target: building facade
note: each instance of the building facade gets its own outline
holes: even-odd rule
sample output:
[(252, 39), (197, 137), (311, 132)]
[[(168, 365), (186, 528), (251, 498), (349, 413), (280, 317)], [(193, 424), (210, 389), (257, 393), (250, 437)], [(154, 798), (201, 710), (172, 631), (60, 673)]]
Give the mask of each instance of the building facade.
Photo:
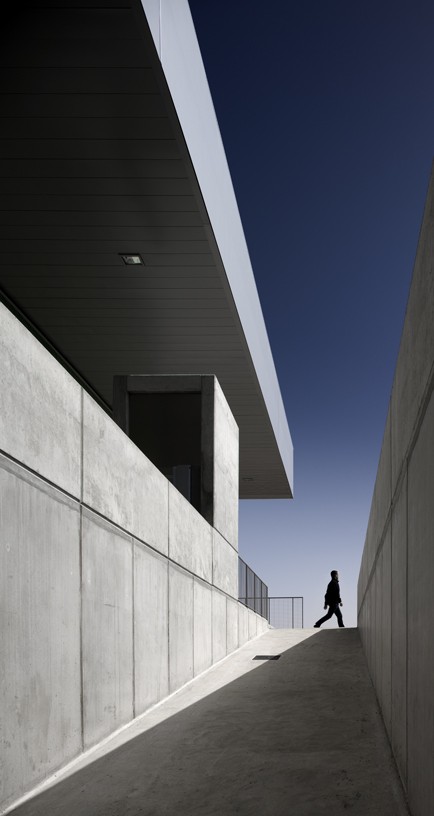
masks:
[(237, 207), (187, 3), (182, 0), (95, 0), (91, 3), (52, 1), (15, 4), (5, 17), (1, 35), (2, 85), (7, 104), (0, 144), (2, 151), (0, 269), (0, 508), (2, 643), (2, 742), (1, 809), (8, 808), (43, 780), (262, 631), (267, 620), (238, 602), (238, 498), (292, 497), (292, 445)]

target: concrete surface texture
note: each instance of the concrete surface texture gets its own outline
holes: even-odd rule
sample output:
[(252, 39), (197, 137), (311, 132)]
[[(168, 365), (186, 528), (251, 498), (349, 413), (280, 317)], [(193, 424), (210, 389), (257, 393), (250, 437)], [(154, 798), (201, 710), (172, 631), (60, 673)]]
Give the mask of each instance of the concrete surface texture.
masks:
[(77, 384), (26, 329), (0, 305), (0, 407), (0, 592), (2, 615), (0, 651), (4, 671), (0, 675), (1, 744), (0, 807), (7, 806), (54, 771), (125, 724), (266, 628), (267, 622), (245, 607), (238, 613), (237, 590), (237, 554), (234, 546), (212, 528), (160, 473), (102, 409)]
[(434, 778), (432, 760), (434, 753), (434, 653), (431, 634), (434, 626), (434, 549), (432, 545), (434, 534), (434, 396), (434, 181), (432, 177), (427, 199), (379, 464), (358, 585), (359, 624), (362, 640), (386, 727), (413, 816), (431, 816), (434, 812)]
[[(13, 811), (18, 816), (74, 816), (77, 812), (90, 816), (171, 816), (186, 814), (208, 816), (226, 814), (281, 816), (320, 816), (349, 813), (359, 816), (404, 816), (409, 813), (366, 666), (357, 629), (312, 630), (271, 630), (245, 646), (162, 703), (112, 739), (72, 764), (29, 800), (18, 805)], [(271, 661), (253, 660), (256, 655), (281, 655), (280, 659)]]

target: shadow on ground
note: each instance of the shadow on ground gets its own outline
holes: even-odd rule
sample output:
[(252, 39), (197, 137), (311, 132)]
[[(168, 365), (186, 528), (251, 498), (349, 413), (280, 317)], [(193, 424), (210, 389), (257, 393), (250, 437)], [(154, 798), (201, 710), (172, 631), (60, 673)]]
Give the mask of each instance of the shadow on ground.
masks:
[[(347, 812), (358, 816), (400, 816), (408, 813), (383, 727), (356, 629), (322, 630), (283, 653), (279, 660), (266, 662), (251, 671), (87, 766), (13, 811), (16, 816), (99, 816), (204, 816), (232, 814), (270, 816), (322, 816)], [(258, 654), (263, 648), (258, 640)]]

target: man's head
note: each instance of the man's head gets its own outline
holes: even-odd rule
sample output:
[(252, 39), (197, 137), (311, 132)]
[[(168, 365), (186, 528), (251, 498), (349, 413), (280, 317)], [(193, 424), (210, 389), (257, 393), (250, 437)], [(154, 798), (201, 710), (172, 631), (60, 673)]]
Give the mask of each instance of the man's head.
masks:
[(337, 580), (338, 580), (338, 571), (332, 569), (331, 574), (332, 579)]

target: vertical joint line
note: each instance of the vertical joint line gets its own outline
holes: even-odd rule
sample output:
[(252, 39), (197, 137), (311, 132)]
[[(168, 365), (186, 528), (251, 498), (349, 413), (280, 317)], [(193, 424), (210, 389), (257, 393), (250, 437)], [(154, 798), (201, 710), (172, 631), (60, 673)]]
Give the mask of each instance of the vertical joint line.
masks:
[(84, 672), (83, 649), (83, 554), (82, 550), (83, 546), (83, 542), (82, 538), (83, 534), (83, 509), (80, 503), (79, 512), (79, 601), (80, 605), (79, 612), (79, 642), (80, 680), (80, 718), (81, 740), (82, 752), (85, 748), (84, 743)]
[(136, 665), (135, 642), (135, 554), (134, 539), (132, 536), (131, 540), (132, 554), (131, 552), (132, 567), (132, 639), (132, 704), (133, 720), (136, 716), (136, 690), (135, 673)]
[(408, 630), (409, 609), (408, 608), (408, 584), (409, 586), (408, 575), (409, 559), (408, 555), (409, 543), (409, 511), (409, 504), (408, 502), (409, 486), (408, 459), (406, 465), (406, 543), (406, 631), (405, 635), (406, 639), (406, 670), (405, 674), (406, 690), (406, 701), (405, 724), (406, 747), (405, 758), (405, 776), (407, 791), (408, 789), (408, 713), (409, 705), (408, 682), (409, 670), (408, 672), (409, 662), (408, 649), (409, 645)]
[(84, 486), (83, 482), (84, 478), (84, 391), (81, 387), (81, 421), (80, 444), (80, 503), (84, 502), (83, 501), (84, 491)]
[(79, 639), (80, 683), (80, 718), (81, 738), (82, 752), (85, 748), (84, 721), (84, 670), (83, 647), (83, 547), (83, 501), (84, 489), (83, 485), (84, 463), (84, 391), (82, 387), (80, 390), (81, 414), (80, 443), (80, 487), (79, 494), (80, 498), (79, 507), (79, 606)]

